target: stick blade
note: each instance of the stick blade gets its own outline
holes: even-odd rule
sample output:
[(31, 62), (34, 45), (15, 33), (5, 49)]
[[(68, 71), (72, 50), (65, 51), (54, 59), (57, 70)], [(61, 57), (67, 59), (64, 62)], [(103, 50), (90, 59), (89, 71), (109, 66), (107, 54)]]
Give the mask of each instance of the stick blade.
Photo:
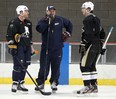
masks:
[(51, 95), (51, 92), (46, 92), (40, 91), (42, 95), (48, 96)]

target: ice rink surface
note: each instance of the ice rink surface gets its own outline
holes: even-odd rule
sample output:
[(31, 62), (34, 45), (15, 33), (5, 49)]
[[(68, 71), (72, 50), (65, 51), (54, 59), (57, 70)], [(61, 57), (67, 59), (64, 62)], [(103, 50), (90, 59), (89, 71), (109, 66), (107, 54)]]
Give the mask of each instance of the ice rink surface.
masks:
[[(10, 91), (11, 89), (11, 85), (7, 84), (2, 85), (1, 83), (0, 86), (0, 99), (22, 99), (20, 98), (25, 99), (116, 99), (116, 86), (101, 86), (97, 87), (99, 88), (99, 94), (98, 92), (97, 96), (77, 96), (77, 95), (73, 93), (73, 91), (78, 90), (84, 86), (68, 85), (59, 85), (58, 87), (58, 91), (49, 96), (44, 96), (40, 94), (42, 93), (38, 93), (34, 91), (35, 86), (33, 85), (25, 85), (29, 90), (30, 91), (26, 94), (27, 93), (16, 92), (18, 93), (14, 94)], [(51, 91), (50, 86), (48, 85), (45, 86), (45, 91)]]

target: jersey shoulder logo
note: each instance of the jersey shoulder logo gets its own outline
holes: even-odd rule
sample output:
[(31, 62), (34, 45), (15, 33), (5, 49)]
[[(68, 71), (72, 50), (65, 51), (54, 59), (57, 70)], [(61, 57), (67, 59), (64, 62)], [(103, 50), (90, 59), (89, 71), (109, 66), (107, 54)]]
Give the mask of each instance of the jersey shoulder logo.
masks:
[(31, 25), (31, 23), (27, 23), (27, 25)]
[(56, 24), (55, 22), (55, 25), (59, 25), (58, 21)]

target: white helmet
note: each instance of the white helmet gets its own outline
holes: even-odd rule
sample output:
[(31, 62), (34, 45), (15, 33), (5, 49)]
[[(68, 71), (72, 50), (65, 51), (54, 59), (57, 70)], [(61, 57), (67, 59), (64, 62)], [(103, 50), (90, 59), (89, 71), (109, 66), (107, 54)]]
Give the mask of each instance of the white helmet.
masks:
[(85, 9), (90, 8), (92, 12), (94, 9), (94, 4), (92, 2), (88, 1), (88, 2), (83, 3), (81, 8), (87, 8)]
[(16, 9), (17, 14), (20, 14), (21, 11), (25, 12), (23, 11), (28, 10), (28, 7), (24, 5), (19, 5)]

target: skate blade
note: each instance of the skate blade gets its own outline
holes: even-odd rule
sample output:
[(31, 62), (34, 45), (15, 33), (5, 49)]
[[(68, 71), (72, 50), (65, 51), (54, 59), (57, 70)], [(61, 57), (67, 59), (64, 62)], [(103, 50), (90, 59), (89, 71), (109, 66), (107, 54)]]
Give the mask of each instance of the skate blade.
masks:
[(12, 95), (16, 95), (18, 93), (16, 92), (12, 92)]
[(25, 91), (17, 90), (17, 93), (20, 94), (28, 94), (28, 91)]
[(76, 96), (79, 97), (90, 97), (90, 94), (89, 93), (85, 94), (77, 94), (76, 92)]
[(98, 97), (98, 93), (90, 93), (90, 96), (93, 97)]
[(57, 91), (57, 89), (52, 89), (52, 93), (55, 94)]
[(28, 92), (21, 91), (17, 90), (17, 92), (12, 92), (12, 95), (23, 94), (28, 94)]
[(99, 95), (96, 93), (91, 93), (81, 94), (77, 94), (76, 92), (76, 96), (79, 97), (97, 97)]
[(56, 94), (56, 91), (54, 90), (52, 90), (52, 94)]

